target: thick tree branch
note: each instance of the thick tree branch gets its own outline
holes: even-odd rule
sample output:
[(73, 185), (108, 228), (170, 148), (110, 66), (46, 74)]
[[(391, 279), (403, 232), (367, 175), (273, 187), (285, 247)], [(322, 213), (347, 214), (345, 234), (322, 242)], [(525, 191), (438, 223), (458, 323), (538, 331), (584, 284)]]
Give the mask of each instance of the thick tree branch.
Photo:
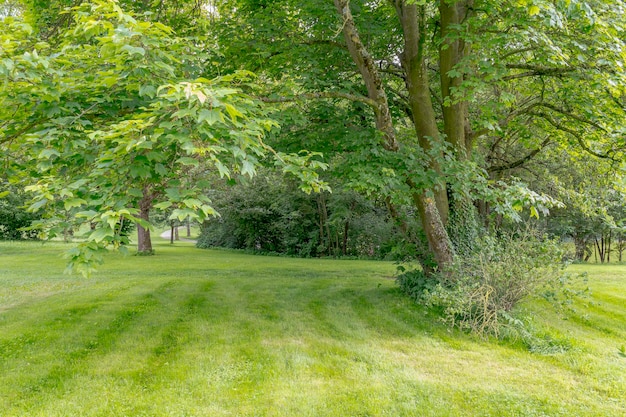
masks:
[(20, 129), (4, 137), (0, 137), (0, 144), (7, 143), (28, 132), (35, 127), (48, 119), (39, 119), (33, 121)]
[(387, 97), (383, 85), (377, 65), (362, 41), (359, 32), (352, 15), (349, 4), (349, 0), (333, 0), (338, 14), (342, 20), (342, 30), (347, 47), (351, 57), (355, 63), (362, 77), (367, 89), (369, 99), (377, 104), (375, 108), (376, 114), (376, 127), (384, 136), (384, 148), (395, 151), (399, 148), (393, 123), (389, 109)]

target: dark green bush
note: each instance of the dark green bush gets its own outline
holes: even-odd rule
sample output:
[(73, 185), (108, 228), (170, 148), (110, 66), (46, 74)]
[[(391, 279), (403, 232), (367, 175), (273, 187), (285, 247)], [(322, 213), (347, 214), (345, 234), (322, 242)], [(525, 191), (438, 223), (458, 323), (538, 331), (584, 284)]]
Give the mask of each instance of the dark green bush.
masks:
[(23, 230), (30, 226), (33, 221), (38, 219), (39, 216), (26, 210), (25, 206), (26, 202), (26, 197), (13, 187), (2, 189), (0, 187), (0, 194), (6, 193), (5, 197), (0, 198), (0, 240), (10, 240), (33, 239), (37, 237), (37, 231), (33, 230)]
[(390, 243), (393, 238), (394, 227), (387, 214), (386, 209), (378, 206), (357, 193), (337, 187), (332, 193), (306, 195), (293, 183), (276, 174), (269, 172), (258, 176), (246, 183), (222, 187), (213, 191), (210, 196), (220, 217), (204, 222), (197, 246), (202, 248), (222, 247), (306, 257), (325, 256), (342, 256), (384, 258), (394, 246)]

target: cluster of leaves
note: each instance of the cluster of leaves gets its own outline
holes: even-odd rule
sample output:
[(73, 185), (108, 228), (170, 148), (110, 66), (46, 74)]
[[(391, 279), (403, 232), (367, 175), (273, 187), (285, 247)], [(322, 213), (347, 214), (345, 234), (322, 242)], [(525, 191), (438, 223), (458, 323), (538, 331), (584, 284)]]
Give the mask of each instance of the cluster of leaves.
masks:
[[(202, 220), (216, 213), (203, 191), (210, 185), (200, 181), (182, 181), (191, 168), (215, 169), (221, 176), (228, 177), (235, 173), (253, 177), (258, 164), (266, 157), (273, 157), (282, 169), (299, 177), (308, 191), (324, 188), (314, 171), (325, 166), (309, 153), (280, 154), (264, 143), (263, 136), (277, 124), (268, 118), (260, 103), (243, 92), (247, 83), (254, 82), (254, 75), (245, 71), (212, 78), (203, 77), (211, 52), (195, 46), (194, 39), (177, 38), (170, 28), (158, 22), (142, 21), (123, 11), (117, 2), (95, 0), (67, 11), (73, 22), (57, 37), (58, 43), (50, 44), (37, 39), (28, 25), (14, 18), (7, 18), (1, 34), (0, 73), (4, 79), (1, 97), (6, 128), (0, 136), (8, 154), (19, 153), (24, 161), (35, 161), (36, 166), (21, 164), (18, 156), (10, 163), (18, 176), (30, 170), (37, 182), (26, 187), (34, 195), (29, 209), (47, 211), (45, 219), (36, 225), (43, 237), (54, 237), (69, 229), (88, 240), (73, 255), (72, 262), (90, 269), (100, 249), (109, 245), (121, 247), (128, 241), (118, 226), (128, 220), (149, 229), (147, 215), (141, 215), (141, 206), (172, 209), (172, 217)], [(24, 137), (27, 141), (26, 155), (22, 146)]]

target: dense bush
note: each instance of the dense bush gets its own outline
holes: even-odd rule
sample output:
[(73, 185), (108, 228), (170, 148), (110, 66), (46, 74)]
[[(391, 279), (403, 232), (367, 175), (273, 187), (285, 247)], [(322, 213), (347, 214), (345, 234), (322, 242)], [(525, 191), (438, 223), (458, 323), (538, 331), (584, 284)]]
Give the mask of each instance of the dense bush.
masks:
[(432, 277), (427, 277), (419, 270), (402, 271), (397, 280), (399, 285), (405, 292), (422, 304), (439, 309), (444, 321), (453, 326), (476, 333), (482, 336), (491, 335), (497, 336), (523, 331), (523, 323), (514, 317), (512, 309), (527, 297), (544, 296), (556, 302), (565, 282), (562, 245), (557, 242), (539, 237), (528, 231), (517, 234), (496, 237), (487, 235), (476, 239), (472, 251), (456, 258), (455, 263), (444, 273), (439, 273)]
[(28, 212), (24, 207), (26, 200), (25, 196), (12, 187), (7, 189), (0, 189), (0, 194), (6, 194), (0, 200), (0, 240), (9, 240), (32, 239), (37, 237), (37, 231), (31, 230), (22, 230), (31, 225), (32, 221), (39, 218), (36, 214)]
[(268, 173), (243, 184), (222, 187), (213, 191), (210, 196), (220, 216), (204, 223), (197, 247), (226, 247), (306, 257), (323, 256), (346, 256), (382, 258), (391, 250), (394, 228), (388, 217), (385, 209), (377, 206), (357, 193), (338, 188), (329, 193), (307, 195), (298, 189), (297, 185), (279, 176)]

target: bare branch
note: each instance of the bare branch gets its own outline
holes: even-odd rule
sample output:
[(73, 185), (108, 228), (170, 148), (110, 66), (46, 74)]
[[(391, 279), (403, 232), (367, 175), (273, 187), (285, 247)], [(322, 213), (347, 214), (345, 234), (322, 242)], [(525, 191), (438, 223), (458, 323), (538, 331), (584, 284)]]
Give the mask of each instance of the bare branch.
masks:
[(526, 70), (526, 72), (515, 74), (509, 75), (501, 78), (503, 81), (507, 81), (521, 78), (537, 76), (557, 76), (577, 71), (577, 68), (571, 67), (548, 67), (538, 66), (526, 64), (506, 64), (506, 68), (511, 69)]
[(551, 142), (549, 135), (538, 147), (534, 149), (524, 157), (514, 162), (508, 164), (492, 167), (490, 167), (486, 170), (489, 172), (499, 172), (508, 170), (516, 168), (526, 163), (535, 156), (544, 148)]
[(551, 104), (542, 102), (537, 105), (543, 107), (550, 109), (577, 121), (594, 127), (605, 132), (606, 132), (606, 129), (598, 124), (582, 117), (571, 113), (561, 108)]
[(533, 46), (529, 47), (527, 47), (513, 50), (506, 53), (498, 59), (503, 60), (511, 56), (522, 53), (531, 51), (537, 48)]
[(379, 104), (374, 100), (364, 96), (354, 94), (331, 91), (326, 92), (306, 93), (288, 97), (259, 97), (258, 99), (267, 103), (282, 103), (303, 101), (317, 99), (330, 99), (328, 98), (343, 99), (363, 103), (369, 106), (377, 113), (379, 112)]

